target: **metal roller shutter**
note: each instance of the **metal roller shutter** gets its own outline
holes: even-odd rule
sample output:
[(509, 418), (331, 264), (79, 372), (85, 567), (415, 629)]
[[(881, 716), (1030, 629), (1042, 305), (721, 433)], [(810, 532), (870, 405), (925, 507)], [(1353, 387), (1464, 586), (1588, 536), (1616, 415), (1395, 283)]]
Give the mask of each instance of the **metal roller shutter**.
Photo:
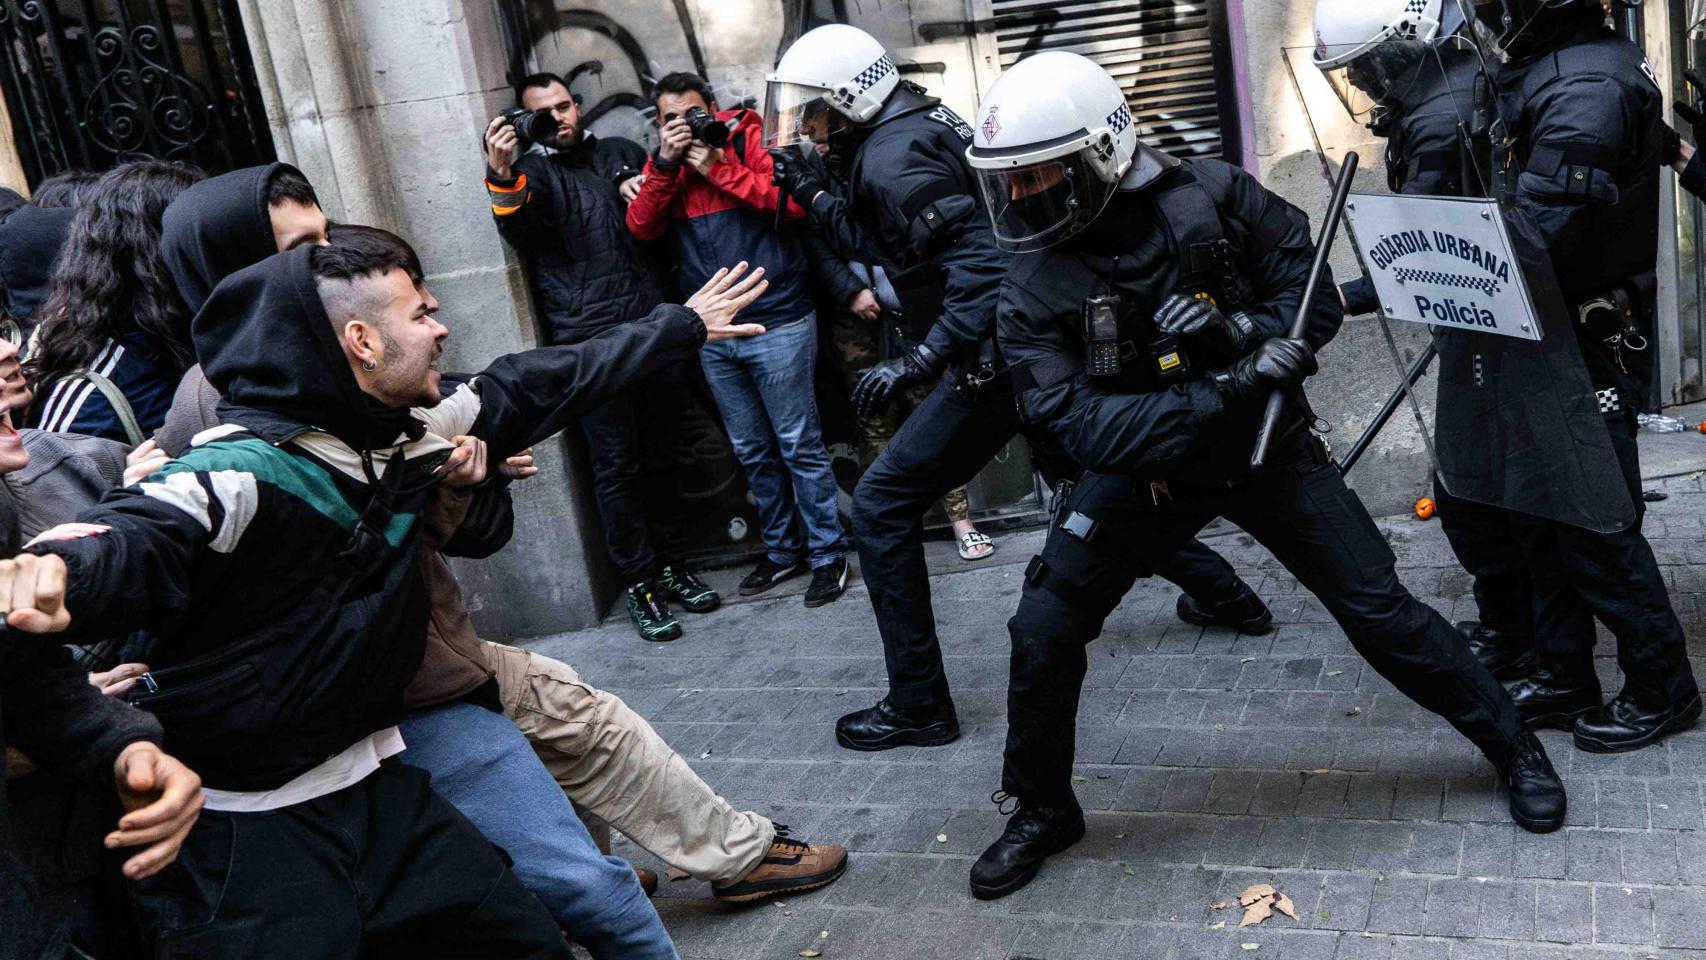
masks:
[(1034, 0), (994, 0), (995, 30), (1001, 67), (1005, 69), (1023, 56), (1043, 50), (1063, 50), (1081, 54), (1101, 64), (1120, 81), (1146, 142), (1179, 156), (1218, 157), (1227, 151), (1235, 163), (1238, 159), (1223, 135), (1223, 104), (1232, 84), (1231, 71), (1216, 66), (1225, 64), (1224, 0), (1138, 0), (1047, 3)]

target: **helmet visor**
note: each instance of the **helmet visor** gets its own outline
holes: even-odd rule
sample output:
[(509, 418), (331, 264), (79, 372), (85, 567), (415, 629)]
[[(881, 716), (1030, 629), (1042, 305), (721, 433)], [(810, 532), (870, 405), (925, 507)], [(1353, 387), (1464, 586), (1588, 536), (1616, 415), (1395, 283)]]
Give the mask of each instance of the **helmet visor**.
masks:
[(1058, 158), (1010, 168), (976, 170), (980, 186), (990, 213), (995, 241), (1002, 249), (1014, 252), (1041, 250), (1073, 235), (1094, 221), (1111, 198), (1118, 184), (1100, 179), (1084, 150)]
[(805, 143), (826, 143), (830, 134), (845, 122), (845, 118), (830, 107), (826, 97), (829, 92), (825, 88), (797, 83), (773, 80), (768, 82), (763, 115), (764, 130), (767, 146), (787, 146)]
[[(1352, 118), (1365, 122), (1379, 107), (1389, 108), (1401, 101), (1415, 82), (1419, 66), (1428, 55), (1428, 46), (1420, 41), (1408, 40), (1387, 40), (1375, 44), (1361, 55), (1340, 66), (1322, 72)], [(1316, 58), (1322, 59), (1319, 50)], [(1335, 56), (1337, 51), (1328, 51)]]

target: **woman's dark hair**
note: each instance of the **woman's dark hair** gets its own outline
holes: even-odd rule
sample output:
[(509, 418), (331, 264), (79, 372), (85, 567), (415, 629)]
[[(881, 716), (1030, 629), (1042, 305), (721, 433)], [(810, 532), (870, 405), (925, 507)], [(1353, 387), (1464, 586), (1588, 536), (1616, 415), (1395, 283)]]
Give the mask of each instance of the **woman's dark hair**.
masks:
[(6, 216), (16, 209), (28, 203), (23, 196), (15, 191), (8, 188), (0, 187), (0, 220), (4, 220)]
[(81, 205), (100, 178), (100, 174), (88, 170), (73, 169), (61, 172), (43, 181), (34, 192), (31, 203), (40, 208), (73, 208)]
[(119, 166), (101, 177), (79, 208), (55, 265), (47, 297), (39, 310), (40, 345), (25, 366), (29, 379), (38, 386), (89, 365), (108, 339), (137, 329), (152, 336), (160, 355), (182, 372), (195, 362), (190, 336), (190, 312), (182, 301), (161, 256), (161, 218), (170, 201), (205, 175), (194, 167), (155, 161), (138, 161)]

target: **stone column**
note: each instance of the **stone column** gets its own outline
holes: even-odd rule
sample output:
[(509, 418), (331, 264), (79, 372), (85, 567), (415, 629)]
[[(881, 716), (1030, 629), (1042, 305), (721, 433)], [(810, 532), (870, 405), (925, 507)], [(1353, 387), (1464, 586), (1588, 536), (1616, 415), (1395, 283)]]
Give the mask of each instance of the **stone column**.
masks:
[[(452, 370), (476, 371), (498, 355), (540, 345), (521, 265), (494, 229), (483, 184), (483, 155), (478, 142), (486, 124), (512, 97), (504, 82), (505, 54), (495, 3), (484, 0), (239, 0), (278, 155), (305, 170), (333, 220), (372, 224), (396, 231), (417, 247), (427, 271), (426, 282), (444, 306), (439, 316), (452, 331), (445, 367)], [(516, 533), (509, 547), (485, 562), (457, 562), (457, 571), (476, 623), (488, 638), (523, 637), (576, 628), (595, 622), (609, 596), (596, 590), (593, 566), (603, 550), (583, 477), (570, 460), (569, 443), (559, 436), (537, 448), (541, 476), (515, 485)]]

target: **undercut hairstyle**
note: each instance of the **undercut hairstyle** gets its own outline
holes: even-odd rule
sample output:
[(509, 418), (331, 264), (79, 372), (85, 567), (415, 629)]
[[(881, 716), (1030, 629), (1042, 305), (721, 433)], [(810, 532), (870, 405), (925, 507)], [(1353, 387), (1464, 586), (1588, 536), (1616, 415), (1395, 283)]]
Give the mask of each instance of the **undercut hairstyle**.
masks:
[(679, 71), (667, 74), (655, 82), (652, 91), (651, 98), (654, 104), (662, 95), (669, 94), (678, 95), (696, 91), (703, 98), (708, 107), (715, 108), (716, 98), (710, 83), (702, 77), (691, 72)]
[(387, 262), (400, 262), (412, 279), (418, 282), (424, 278), (424, 270), (417, 253), (409, 243), (396, 234), (380, 228), (364, 225), (339, 223), (331, 225), (328, 232), (328, 238), (332, 247), (362, 251), (362, 255)]
[(111, 339), (136, 331), (147, 335), (150, 347), (181, 373), (196, 361), (190, 338), (191, 313), (181, 299), (161, 254), (161, 217), (173, 199), (205, 176), (198, 168), (158, 161), (135, 161), (115, 168), (99, 178), (79, 207), (55, 265), (46, 299), (38, 312), (40, 344), (26, 365), (26, 373), (36, 387), (90, 364)]
[(317, 195), (306, 177), (292, 168), (279, 167), (269, 176), (265, 190), (265, 202), (270, 207), (288, 201), (294, 202), (305, 206), (319, 206)]
[(96, 172), (78, 169), (64, 171), (46, 179), (35, 190), (31, 203), (40, 208), (79, 208), (101, 176)]
[[(550, 72), (538, 72), (525, 77), (516, 84), (514, 91), (516, 105), (521, 105), (523, 96), (526, 91), (532, 89), (544, 89), (554, 84), (561, 85), (566, 91), (570, 90), (568, 82), (557, 74)], [(574, 97), (575, 101), (579, 104), (579, 97)]]
[(388, 332), (374, 320), (389, 302), (389, 295), (376, 283), (369, 282), (400, 268), (418, 280), (419, 261), (410, 247), (395, 235), (377, 228), (341, 224), (331, 232), (332, 245), (312, 247), (308, 261), (324, 307), (334, 329), (341, 332), (350, 320), (362, 320), (376, 326), (383, 341), (389, 341)]

